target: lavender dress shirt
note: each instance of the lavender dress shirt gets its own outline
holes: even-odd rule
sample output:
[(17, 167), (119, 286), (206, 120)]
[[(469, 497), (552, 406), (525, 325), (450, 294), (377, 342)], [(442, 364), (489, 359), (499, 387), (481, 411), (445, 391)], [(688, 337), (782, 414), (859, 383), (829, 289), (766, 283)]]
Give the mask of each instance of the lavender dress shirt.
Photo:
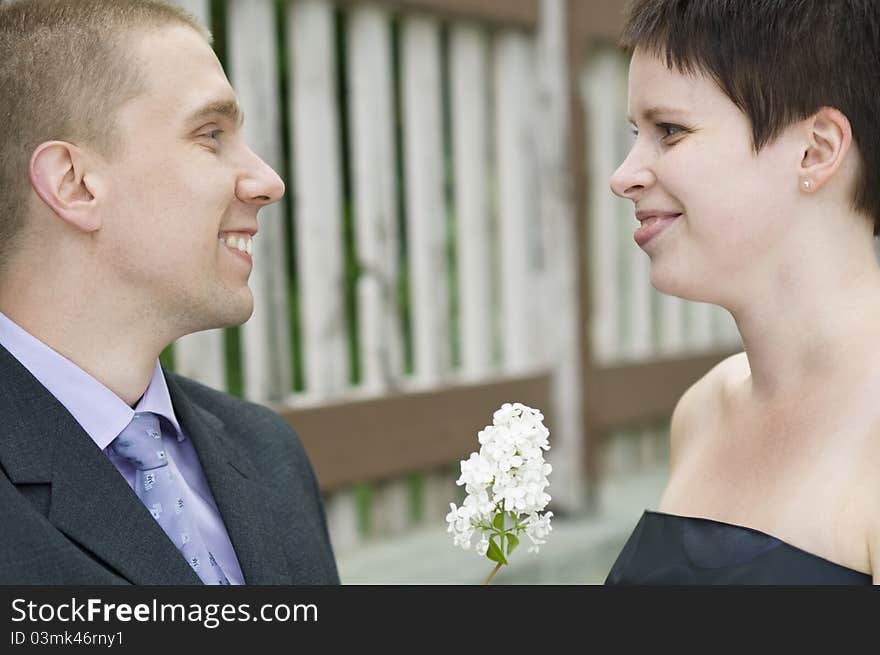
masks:
[(183, 480), (184, 498), (192, 517), (206, 544), (232, 584), (241, 585), (244, 579), (237, 557), (193, 446), (179, 425), (173, 409), (165, 378), (157, 358), (149, 385), (134, 409), (84, 370), (27, 332), (0, 311), (0, 343), (54, 396), (59, 400), (114, 465), (133, 490), (137, 472), (133, 464), (113, 452), (108, 446), (133, 418), (135, 412), (153, 412), (161, 417), (169, 434), (176, 434), (177, 439), (167, 441), (166, 452), (169, 468)]

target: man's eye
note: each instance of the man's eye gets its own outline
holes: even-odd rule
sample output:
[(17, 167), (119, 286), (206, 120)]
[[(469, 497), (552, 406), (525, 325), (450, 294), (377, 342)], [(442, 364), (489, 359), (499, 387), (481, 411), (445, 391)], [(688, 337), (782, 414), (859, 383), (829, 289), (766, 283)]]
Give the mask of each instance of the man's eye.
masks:
[(202, 134), (201, 136), (213, 139), (214, 140), (219, 140), (219, 135), (223, 133), (223, 130), (218, 129)]

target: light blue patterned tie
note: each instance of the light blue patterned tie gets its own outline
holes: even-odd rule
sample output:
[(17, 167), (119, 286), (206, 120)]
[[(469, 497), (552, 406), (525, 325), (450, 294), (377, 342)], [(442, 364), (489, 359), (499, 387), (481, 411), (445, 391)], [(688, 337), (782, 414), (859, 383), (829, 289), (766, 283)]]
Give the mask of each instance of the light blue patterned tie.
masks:
[(114, 452), (134, 463), (136, 470), (135, 492), (202, 581), (210, 585), (229, 585), (227, 577), (206, 546), (185, 506), (181, 486), (168, 466), (158, 415), (148, 413), (136, 413), (129, 424), (111, 444)]

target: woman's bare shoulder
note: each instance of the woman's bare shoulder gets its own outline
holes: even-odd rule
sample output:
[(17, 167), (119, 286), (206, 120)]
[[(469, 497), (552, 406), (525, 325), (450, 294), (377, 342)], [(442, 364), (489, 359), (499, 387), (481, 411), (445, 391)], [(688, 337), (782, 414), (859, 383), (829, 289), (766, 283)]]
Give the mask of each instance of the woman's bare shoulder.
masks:
[(687, 389), (677, 403), (672, 415), (670, 430), (670, 464), (673, 469), (693, 439), (693, 435), (699, 432), (698, 427), (706, 424), (708, 418), (717, 413), (726, 388), (731, 384), (748, 376), (750, 371), (746, 354), (742, 352), (729, 356), (717, 364)]

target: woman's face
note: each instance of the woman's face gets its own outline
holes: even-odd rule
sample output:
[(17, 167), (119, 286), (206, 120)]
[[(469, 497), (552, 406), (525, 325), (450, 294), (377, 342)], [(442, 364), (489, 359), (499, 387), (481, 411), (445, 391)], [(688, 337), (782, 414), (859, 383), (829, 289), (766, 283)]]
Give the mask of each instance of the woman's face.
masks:
[(774, 260), (781, 254), (798, 190), (798, 166), (803, 155), (796, 130), (789, 129), (755, 155), (749, 121), (712, 79), (700, 74), (688, 77), (667, 68), (659, 58), (637, 49), (630, 64), (628, 114), (637, 135), (628, 156), (610, 179), (613, 192), (634, 202), (635, 240), (651, 258), (651, 283), (660, 291), (689, 299), (727, 305), (770, 271)]

